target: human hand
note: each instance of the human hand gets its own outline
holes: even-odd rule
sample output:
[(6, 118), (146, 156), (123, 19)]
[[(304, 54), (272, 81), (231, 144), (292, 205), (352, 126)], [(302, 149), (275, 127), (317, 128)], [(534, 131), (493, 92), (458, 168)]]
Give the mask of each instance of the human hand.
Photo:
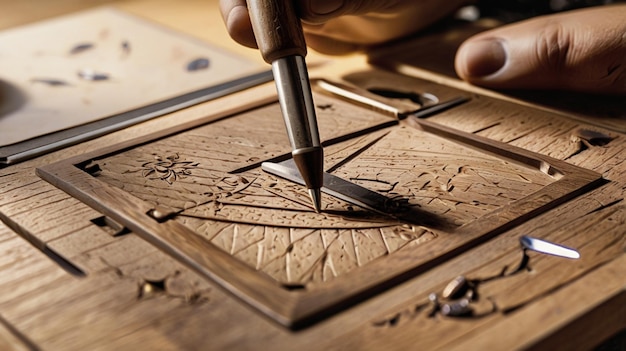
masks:
[(461, 78), (474, 84), (492, 88), (519, 89), (550, 89), (609, 94), (626, 94), (626, 4), (625, 5), (603, 6), (539, 17), (504, 26), (478, 34), (467, 40), (460, 47), (455, 58), (455, 66), (457, 73)]
[[(319, 0), (284, 0), (288, 1), (296, 1), (299, 14), (303, 21), (303, 28), (308, 46), (319, 52), (329, 54), (343, 54), (356, 51), (363, 47), (381, 43), (408, 35), (426, 27), (456, 10), (460, 6), (468, 0), (450, 0), (446, 1), (432, 0)], [(256, 47), (245, 0), (220, 0), (220, 9), (228, 31), (233, 39), (243, 45), (250, 47)]]

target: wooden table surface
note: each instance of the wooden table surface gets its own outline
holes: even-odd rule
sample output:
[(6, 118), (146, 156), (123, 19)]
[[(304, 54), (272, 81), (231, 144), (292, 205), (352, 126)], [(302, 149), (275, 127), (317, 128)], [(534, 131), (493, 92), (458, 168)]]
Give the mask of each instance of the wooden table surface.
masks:
[[(156, 350), (253, 349), (464, 349), (499, 350), (522, 349), (592, 349), (626, 329), (626, 161), (626, 106), (617, 100), (585, 97), (599, 108), (573, 109), (571, 98), (560, 96), (561, 101), (551, 105), (546, 95), (504, 94), (471, 87), (455, 79), (449, 71), (450, 61), (432, 65), (436, 53), (429, 51), (428, 61), (401, 46), (384, 49), (372, 61), (397, 73), (375, 69), (362, 54), (335, 59), (311, 52), (309, 58), (311, 75), (357, 82), (375, 71), (385, 79), (401, 73), (465, 91), (484, 103), (462, 113), (433, 116), (434, 122), (563, 161), (571, 165), (596, 172), (606, 180), (563, 203), (503, 231), (444, 260), (345, 309), (298, 330), (291, 330), (273, 321), (135, 234), (113, 237), (91, 222), (101, 214), (40, 178), (34, 169), (144, 135), (199, 120), (209, 114), (230, 110), (244, 101), (274, 97), (274, 86), (267, 84), (176, 112), (0, 170), (0, 350), (152, 349)], [(232, 44), (222, 25), (216, 0), (75, 1), (69, 0), (14, 2), (1, 0), (0, 30), (95, 6), (109, 4), (189, 34), (261, 63), (258, 52)], [(491, 276), (519, 262), (519, 237), (526, 234), (567, 244), (581, 250), (581, 259), (574, 261), (531, 253), (528, 271), (481, 286), (480, 294), (499, 307), (497, 311), (488, 309), (484, 317), (456, 318), (429, 315), (428, 295), (442, 290), (452, 279), (463, 274), (470, 279)], [(617, 349), (625, 347), (622, 338), (607, 345)], [(71, 272), (64, 260), (79, 268), (82, 272)], [(427, 45), (430, 41), (418, 39), (413, 45)]]

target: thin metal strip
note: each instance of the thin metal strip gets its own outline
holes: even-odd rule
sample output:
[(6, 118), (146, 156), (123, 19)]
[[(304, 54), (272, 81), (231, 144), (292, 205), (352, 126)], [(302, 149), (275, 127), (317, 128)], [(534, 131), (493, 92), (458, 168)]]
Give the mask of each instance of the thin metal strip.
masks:
[[(347, 202), (361, 207), (386, 216), (391, 215), (389, 207), (393, 200), (383, 195), (341, 178), (324, 171), (324, 185), (321, 190), (325, 193)], [(269, 173), (301, 185), (305, 185), (293, 160), (293, 158), (279, 163), (263, 162), (262, 169)]]
[(557, 244), (553, 243), (543, 240), (527, 236), (522, 236), (520, 239), (520, 243), (523, 248), (550, 255), (573, 259), (577, 259), (581, 257), (577, 250)]
[(224, 96), (271, 81), (273, 77), (271, 70), (260, 72), (224, 83), (182, 95), (96, 121), (65, 130), (45, 135), (18, 143), (0, 147), (0, 168), (1, 168), (69, 146), (101, 136), (159, 116)]
[[(324, 172), (324, 185), (321, 189), (322, 192), (349, 203), (371, 211), (378, 214), (392, 218), (397, 221), (409, 223), (417, 225), (425, 225), (435, 228), (441, 229), (454, 227), (455, 225), (444, 218), (433, 213), (426, 212), (402, 202), (343, 179), (337, 176)], [(263, 162), (262, 169), (269, 173), (301, 185), (305, 185), (292, 159), (279, 163)]]

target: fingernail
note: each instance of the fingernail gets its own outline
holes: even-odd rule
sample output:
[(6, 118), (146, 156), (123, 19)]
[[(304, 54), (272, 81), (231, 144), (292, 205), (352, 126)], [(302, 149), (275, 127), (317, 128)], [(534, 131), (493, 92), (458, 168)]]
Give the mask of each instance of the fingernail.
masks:
[(485, 39), (466, 43), (462, 48), (462, 57), (464, 57), (466, 72), (469, 76), (476, 77), (484, 77), (495, 73), (505, 65), (507, 58), (507, 54), (502, 40), (496, 39)]
[(315, 14), (320, 15), (326, 15), (331, 13), (339, 9), (343, 6), (343, 0), (311, 0), (311, 9)]

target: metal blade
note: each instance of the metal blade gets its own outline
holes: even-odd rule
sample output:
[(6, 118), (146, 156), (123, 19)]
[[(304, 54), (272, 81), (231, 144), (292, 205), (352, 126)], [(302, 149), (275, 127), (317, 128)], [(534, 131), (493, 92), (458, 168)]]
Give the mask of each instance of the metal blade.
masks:
[(72, 145), (86, 141), (148, 120), (204, 102), (228, 95), (273, 80), (272, 70), (262, 72), (249, 75), (230, 81), (198, 90), (114, 115), (106, 118), (37, 137), (10, 145), (0, 147), (0, 169), (4, 167)]
[(432, 105), (426, 106), (406, 115), (411, 116), (418, 118), (426, 118), (443, 111), (450, 109), (466, 102), (470, 101), (469, 97), (462, 96), (446, 101), (442, 102)]
[[(324, 186), (320, 190), (325, 193), (347, 202), (383, 215), (392, 215), (391, 210), (393, 207), (393, 200), (383, 195), (341, 178), (325, 172), (323, 175)], [(262, 169), (269, 173), (299, 184), (304, 185), (304, 182), (298, 171), (296, 166), (292, 159), (278, 163), (266, 162), (262, 163)]]
[(523, 236), (520, 238), (520, 242), (523, 248), (546, 254), (567, 258), (574, 259), (578, 259), (581, 255), (574, 249), (570, 248), (557, 244), (553, 243), (540, 239), (534, 238), (527, 236)]
[[(446, 229), (453, 228), (456, 224), (441, 216), (418, 209), (401, 200), (389, 198), (381, 194), (331, 174), (325, 172), (323, 175), (323, 186), (320, 191), (352, 204), (371, 211), (395, 219), (393, 220), (414, 224), (431, 228)], [(300, 175), (294, 162), (290, 159), (280, 163), (262, 162), (262, 169), (267, 172), (301, 185), (305, 184)]]

